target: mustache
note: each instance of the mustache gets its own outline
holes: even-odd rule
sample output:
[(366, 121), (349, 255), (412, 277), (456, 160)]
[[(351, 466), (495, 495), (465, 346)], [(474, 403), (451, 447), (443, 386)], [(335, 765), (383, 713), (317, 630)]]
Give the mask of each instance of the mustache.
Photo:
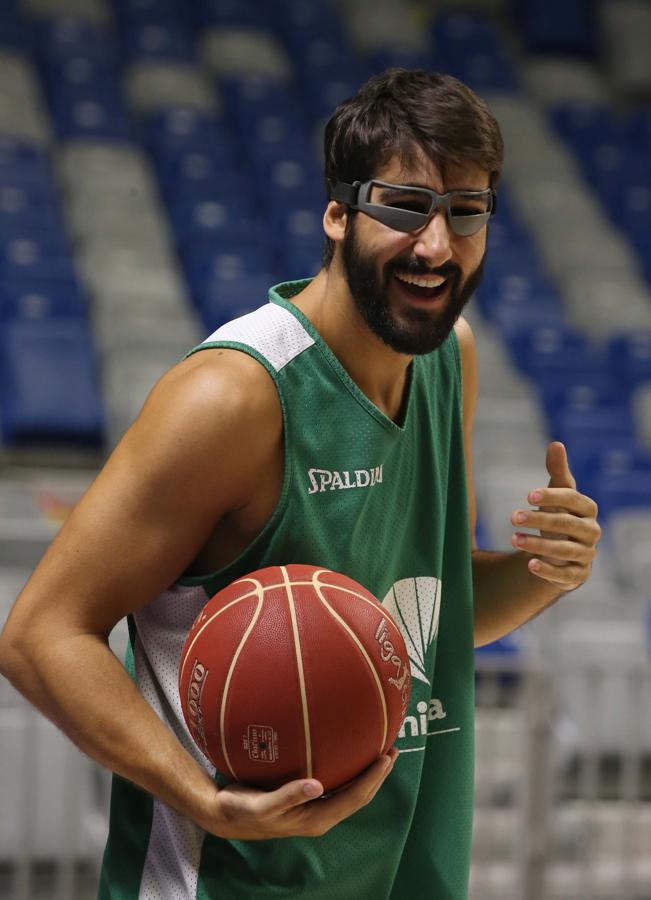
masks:
[(389, 276), (393, 275), (396, 271), (400, 271), (409, 275), (416, 276), (424, 276), (433, 275), (443, 278), (458, 277), (461, 273), (460, 267), (454, 263), (448, 262), (437, 268), (431, 268), (418, 261), (410, 260), (403, 261), (395, 261), (386, 269)]

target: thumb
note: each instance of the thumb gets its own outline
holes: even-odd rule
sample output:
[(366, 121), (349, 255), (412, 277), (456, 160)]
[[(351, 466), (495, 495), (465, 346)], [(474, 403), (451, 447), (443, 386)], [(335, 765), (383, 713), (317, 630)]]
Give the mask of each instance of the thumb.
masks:
[(281, 815), (293, 808), (312, 800), (323, 793), (323, 785), (315, 779), (309, 779), (305, 781), (292, 781), (275, 790), (266, 793), (260, 804), (266, 815)]
[(576, 488), (576, 482), (570, 470), (565, 446), (561, 442), (555, 441), (548, 445), (546, 457), (546, 467), (550, 477), (548, 487), (568, 487), (574, 489)]

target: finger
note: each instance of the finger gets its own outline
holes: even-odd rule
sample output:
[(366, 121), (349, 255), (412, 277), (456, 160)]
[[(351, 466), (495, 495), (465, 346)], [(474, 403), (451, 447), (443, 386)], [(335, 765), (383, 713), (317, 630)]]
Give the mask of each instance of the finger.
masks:
[(546, 507), (562, 508), (580, 517), (589, 518), (597, 518), (598, 508), (594, 500), (570, 488), (538, 488), (528, 495), (528, 502), (537, 507)]
[(594, 520), (581, 518), (565, 511), (553, 512), (538, 510), (516, 510), (512, 517), (512, 523), (517, 526), (535, 529), (560, 536), (565, 536), (572, 540), (591, 546), (595, 545), (600, 535), (600, 528)]
[(531, 573), (565, 591), (571, 590), (579, 586), (585, 582), (589, 574), (589, 570), (582, 566), (574, 564), (568, 564), (562, 567), (556, 566), (550, 563), (545, 562), (537, 558), (528, 561), (528, 568)]
[(568, 487), (574, 489), (576, 488), (576, 482), (570, 470), (565, 446), (560, 442), (556, 441), (548, 444), (546, 459), (546, 467), (550, 477), (548, 487)]
[(315, 828), (319, 830), (332, 827), (355, 812), (370, 801), (391, 771), (394, 765), (389, 756), (382, 756), (360, 775), (339, 791), (315, 804), (304, 807), (300, 812), (303, 824), (309, 829)]
[(289, 811), (310, 801), (321, 795), (324, 789), (322, 784), (315, 779), (291, 781), (274, 791), (263, 792), (253, 800), (258, 815), (266, 818), (281, 816)]
[(513, 537), (512, 542), (515, 547), (526, 552), (546, 557), (549, 562), (558, 561), (564, 563), (571, 562), (585, 565), (591, 563), (595, 556), (595, 551), (593, 547), (588, 547), (575, 541), (555, 540), (528, 534), (516, 533)]

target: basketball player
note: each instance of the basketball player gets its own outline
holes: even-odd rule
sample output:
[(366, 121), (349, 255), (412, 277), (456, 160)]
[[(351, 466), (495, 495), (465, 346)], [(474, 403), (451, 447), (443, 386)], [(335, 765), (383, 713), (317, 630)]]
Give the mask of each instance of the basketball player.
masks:
[[(539, 536), (515, 536), (512, 553), (477, 552), (473, 543), (475, 515), (471, 471), (471, 431), (477, 391), (474, 339), (461, 314), (480, 278), (503, 158), (499, 126), (481, 100), (456, 79), (420, 71), (391, 70), (372, 79), (334, 112), (324, 135), (329, 199), (323, 221), (327, 241), (323, 268), (314, 279), (277, 285), (261, 309), (222, 327), (154, 387), (145, 406), (42, 560), (13, 609), (1, 640), (2, 671), (85, 752), (115, 772), (110, 831), (99, 895), (102, 900), (228, 900), (258, 897), (463, 900), (467, 895), (473, 796), (473, 647), (503, 636), (588, 579), (600, 532), (594, 502), (577, 491), (562, 444), (551, 443), (547, 452), (548, 486), (533, 485), (512, 523), (541, 531)], [(322, 786), (309, 778), (268, 793), (225, 783), (206, 763), (182, 723), (175, 677), (185, 634), (209, 595), (251, 570), (290, 562), (323, 565), (355, 578), (386, 603), (406, 630), (413, 677), (412, 704), (395, 747), (340, 793), (321, 799)], [(108, 633), (123, 616), (129, 616), (131, 641), (126, 671), (107, 646)]]

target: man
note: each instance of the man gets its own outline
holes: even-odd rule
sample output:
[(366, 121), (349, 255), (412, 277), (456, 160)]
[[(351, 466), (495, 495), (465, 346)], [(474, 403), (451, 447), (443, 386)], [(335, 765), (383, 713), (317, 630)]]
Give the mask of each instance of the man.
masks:
[[(561, 444), (549, 445), (549, 486), (532, 491), (522, 524), (541, 531), (541, 537), (514, 536), (514, 554), (477, 552), (472, 545), (475, 514), (471, 473), (471, 434), (478, 383), (472, 333), (460, 314), (479, 280), (503, 157), (499, 127), (483, 103), (455, 78), (394, 69), (374, 78), (336, 111), (325, 130), (326, 174), (331, 198), (323, 218), (327, 241), (324, 267), (313, 280), (277, 285), (267, 306), (222, 328), (156, 385), (142, 411), (50, 548), (14, 607), (2, 637), (2, 669), (15, 685), (87, 753), (115, 772), (111, 826), (100, 891), (100, 898), (234, 898), (267, 897), (462, 900), (467, 894), (473, 790), (473, 647), (504, 635), (588, 578), (599, 535), (594, 502), (578, 493)], [(206, 763), (182, 724), (175, 681), (185, 634), (208, 596), (249, 570), (286, 562), (314, 563), (344, 572), (367, 586), (401, 621), (409, 644), (413, 682), (411, 707), (395, 747), (344, 790), (326, 799), (312, 778), (266, 793), (224, 782)], [(126, 614), (131, 618), (130, 679), (107, 647), (108, 632)]]

